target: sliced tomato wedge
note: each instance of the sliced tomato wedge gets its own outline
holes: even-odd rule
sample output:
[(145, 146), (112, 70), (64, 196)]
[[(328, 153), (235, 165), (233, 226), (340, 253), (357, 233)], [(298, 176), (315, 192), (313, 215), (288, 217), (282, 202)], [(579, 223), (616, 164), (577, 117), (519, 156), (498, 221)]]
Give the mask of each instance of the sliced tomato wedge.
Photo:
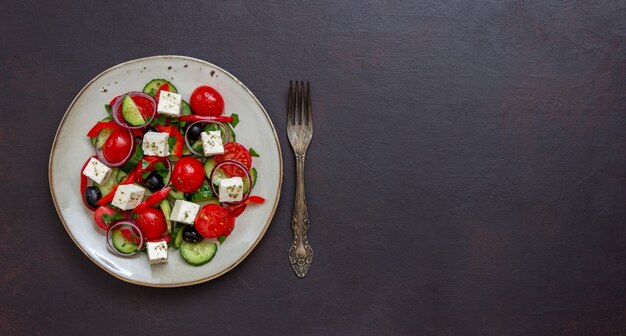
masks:
[(99, 206), (94, 212), (94, 219), (97, 225), (101, 228), (105, 230), (108, 230), (109, 225), (106, 224), (103, 218), (103, 215), (113, 216), (117, 211), (114, 209), (107, 206)]
[[(251, 154), (246, 147), (236, 142), (229, 142), (224, 145), (224, 154), (215, 156), (215, 160), (218, 164), (223, 161), (228, 160), (232, 160), (237, 161), (241, 163), (249, 169), (251, 168), (252, 164)], [(226, 164), (220, 168), (227, 174), (232, 177), (235, 176), (245, 176), (245, 173), (242, 169), (231, 164), (229, 165)]]
[(194, 225), (199, 234), (206, 238), (216, 238), (223, 235), (227, 232), (230, 233), (234, 227), (235, 217), (230, 215), (229, 211), (216, 204), (208, 204), (200, 209), (194, 222)]

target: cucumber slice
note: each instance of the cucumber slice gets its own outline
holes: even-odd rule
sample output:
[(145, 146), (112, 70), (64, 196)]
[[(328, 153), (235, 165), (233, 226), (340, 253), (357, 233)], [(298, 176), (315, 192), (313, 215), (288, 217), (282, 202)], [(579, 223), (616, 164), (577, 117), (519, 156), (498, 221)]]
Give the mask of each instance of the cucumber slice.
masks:
[(213, 183), (215, 187), (216, 190), (220, 189), (219, 188), (219, 184), (221, 180), (226, 178), (230, 178), (224, 171), (218, 168), (215, 172), (213, 176)]
[(173, 230), (172, 235), (172, 247), (176, 249), (179, 249), (183, 241), (183, 229), (185, 225), (186, 224), (176, 224)]
[(119, 183), (120, 183), (122, 179), (128, 175), (127, 173), (120, 169), (117, 173), (116, 176), (116, 182)]
[(130, 254), (137, 251), (138, 247), (137, 245), (133, 243), (128, 241), (123, 235), (119, 229), (115, 229), (112, 233), (111, 241), (116, 250), (124, 254)]
[[(252, 189), (256, 183), (257, 177), (257, 173), (256, 168), (253, 167), (250, 171), (250, 174), (252, 182)], [(247, 177), (243, 177), (243, 184), (244, 194), (248, 193), (249, 185)]]
[(174, 199), (178, 199), (181, 200), (185, 198), (184, 192), (176, 190), (175, 188), (172, 188), (168, 194), (170, 196), (174, 198)]
[(192, 114), (192, 111), (189, 104), (186, 101), (182, 100), (181, 103), (181, 116), (190, 115)]
[(170, 82), (164, 79), (153, 79), (144, 86), (143, 91), (145, 93), (153, 97), (155, 96), (158, 90), (162, 85), (167, 83), (169, 86), (169, 92), (178, 93), (178, 92), (175, 86)]
[(205, 264), (211, 261), (215, 255), (217, 250), (217, 245), (214, 243), (209, 243), (203, 242), (193, 243), (183, 242), (180, 247), (180, 251), (182, 256), (185, 261), (191, 265), (196, 266), (200, 266)]
[(122, 115), (125, 120), (130, 124), (134, 126), (140, 126), (146, 123), (146, 121), (143, 117), (135, 103), (129, 95), (127, 95), (123, 98), (122, 105)]
[(160, 208), (164, 214), (165, 219), (168, 233), (172, 233), (172, 223), (170, 219), (170, 217), (172, 209), (170, 203), (166, 200), (162, 200), (160, 204)]
[(136, 145), (135, 147), (135, 151), (129, 161), (120, 169), (126, 173), (130, 173), (136, 166), (143, 157), (143, 151), (141, 146), (140, 145)]
[(104, 180), (102, 184), (94, 183), (94, 187), (95, 185), (100, 191), (103, 196), (109, 194), (116, 182), (117, 182), (116, 177), (118, 173), (119, 169), (117, 168), (112, 168), (112, 170), (109, 176), (106, 180)]
[(96, 138), (95, 145), (97, 149), (101, 149), (108, 138), (112, 131), (110, 128), (103, 128), (98, 134)]
[(208, 200), (216, 198), (216, 195), (214, 195), (212, 190), (209, 184), (208, 180), (205, 179), (202, 184), (200, 188), (189, 197), (189, 201), (190, 201), (195, 203), (208, 201)]
[(210, 179), (210, 175), (213, 169), (216, 165), (215, 159), (213, 157), (209, 157), (206, 161), (204, 165), (205, 173), (207, 179)]

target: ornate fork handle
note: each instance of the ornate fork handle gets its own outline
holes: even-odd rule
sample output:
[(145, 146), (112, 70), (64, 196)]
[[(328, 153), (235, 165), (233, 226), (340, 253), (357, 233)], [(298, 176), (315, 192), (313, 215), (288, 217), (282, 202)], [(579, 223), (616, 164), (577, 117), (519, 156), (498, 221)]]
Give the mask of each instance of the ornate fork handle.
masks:
[(296, 159), (296, 173), (297, 177), (296, 186), (295, 204), (292, 219), (292, 226), (294, 235), (294, 239), (289, 251), (289, 260), (294, 271), (298, 277), (304, 277), (308, 271), (312, 262), (313, 256), (313, 251), (308, 240), (308, 234), (309, 224), (308, 209), (306, 203), (304, 181), (305, 151), (295, 153)]

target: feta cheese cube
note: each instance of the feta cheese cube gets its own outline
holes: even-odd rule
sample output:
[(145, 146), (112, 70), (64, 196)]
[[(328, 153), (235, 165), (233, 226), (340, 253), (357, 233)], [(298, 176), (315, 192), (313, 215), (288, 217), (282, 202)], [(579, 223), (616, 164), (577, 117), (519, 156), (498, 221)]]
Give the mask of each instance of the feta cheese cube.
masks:
[(115, 192), (112, 204), (122, 210), (129, 210), (134, 208), (142, 202), (144, 197), (145, 189), (142, 187), (131, 184), (126, 185), (120, 185)]
[(142, 145), (143, 154), (149, 156), (154, 156), (165, 157), (169, 155), (169, 143), (168, 145), (169, 134), (164, 132), (151, 132), (151, 131), (144, 134)]
[(242, 178), (237, 176), (238, 177), (227, 178), (220, 180), (219, 185), (219, 202), (238, 202), (242, 200), (243, 196), (243, 182)]
[(104, 180), (108, 178), (112, 170), (107, 166), (102, 163), (102, 162), (95, 158), (91, 158), (85, 167), (82, 173), (98, 184), (102, 184)]
[(180, 115), (182, 96), (179, 94), (166, 91), (161, 91), (159, 96), (159, 100), (157, 108), (158, 113), (173, 117), (179, 117)]
[(208, 132), (202, 132), (201, 135), (203, 150), (205, 156), (210, 156), (220, 154), (224, 154), (224, 149), (223, 145), (220, 131), (210, 131)]
[(168, 259), (168, 246), (165, 241), (161, 240), (162, 241), (151, 242), (147, 242), (146, 248), (150, 264), (154, 264), (167, 263)]
[(170, 220), (191, 225), (193, 225), (197, 214), (200, 208), (198, 204), (191, 202), (180, 200), (176, 200), (175, 204), (173, 208), (170, 216)]

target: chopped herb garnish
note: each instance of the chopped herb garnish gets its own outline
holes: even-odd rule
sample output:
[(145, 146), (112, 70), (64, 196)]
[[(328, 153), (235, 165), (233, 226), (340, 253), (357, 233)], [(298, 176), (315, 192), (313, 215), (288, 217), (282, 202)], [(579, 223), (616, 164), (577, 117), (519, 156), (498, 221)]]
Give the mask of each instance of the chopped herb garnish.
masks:
[(250, 148), (249, 151), (251, 156), (256, 157), (260, 157), (260, 155), (252, 148)]
[(124, 215), (122, 213), (118, 212), (115, 213), (115, 214), (111, 216), (112, 215), (104, 214), (102, 215), (102, 219), (106, 225), (110, 225), (113, 222), (122, 219), (124, 219)]
[(158, 125), (165, 125), (167, 120), (165, 115), (159, 115), (159, 116), (153, 119), (150, 124), (151, 126)]
[(176, 139), (173, 137), (169, 137), (168, 140), (169, 151), (172, 152), (173, 152), (174, 148), (176, 144)]
[(231, 113), (231, 117), (233, 118), (233, 121), (230, 123), (234, 129), (239, 122), (239, 119), (238, 114), (234, 113), (232, 115)]

